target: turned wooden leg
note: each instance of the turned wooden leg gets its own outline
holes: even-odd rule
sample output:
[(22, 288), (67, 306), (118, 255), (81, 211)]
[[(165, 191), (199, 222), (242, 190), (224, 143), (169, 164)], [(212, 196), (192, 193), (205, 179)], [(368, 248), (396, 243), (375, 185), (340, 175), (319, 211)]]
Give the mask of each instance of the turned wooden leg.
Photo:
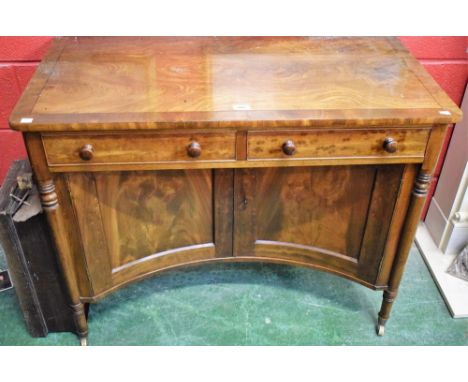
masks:
[(417, 176), (414, 185), (410, 204), (398, 248), (395, 262), (392, 269), (388, 289), (384, 291), (381, 309), (378, 315), (377, 332), (378, 336), (383, 336), (386, 322), (389, 318), (392, 306), (396, 298), (399, 286), (416, 231), (420, 218), (431, 179), (431, 175), (426, 172), (421, 170)]
[(69, 297), (70, 304), (75, 324), (75, 331), (79, 338), (82, 345), (87, 344), (87, 336), (88, 332), (86, 316), (83, 303), (81, 302), (76, 277), (73, 270), (72, 257), (65, 227), (65, 223), (62, 218), (59, 207), (58, 199), (52, 179), (45, 181), (39, 181), (39, 191), (41, 199), (41, 203), (46, 213), (47, 218), (52, 230), (51, 229), (58, 256), (59, 263), (63, 273)]
[(390, 276), (387, 290), (384, 292), (382, 305), (378, 316), (377, 331), (377, 335), (383, 335), (386, 322), (389, 318), (392, 306), (397, 294), (398, 289), (417, 228), (430, 184), (431, 178), (439, 156), (448, 125), (434, 125), (431, 130), (426, 150), (425, 157), (414, 183), (412, 194), (405, 221), (399, 241), (396, 255)]
[(80, 298), (80, 294), (73, 264), (73, 250), (69, 240), (67, 229), (67, 222), (63, 211), (60, 207), (52, 175), (49, 170), (43, 147), (41, 135), (37, 133), (24, 133), (26, 146), (31, 163), (32, 168), (37, 182), (42, 206), (46, 214), (48, 222), (51, 228), (52, 237), (54, 242), (59, 265), (61, 269), (68, 297), (69, 304), (72, 311), (75, 327), (75, 333), (79, 336), (81, 345), (87, 343), (88, 328), (85, 310)]
[(396, 290), (394, 292), (386, 290), (383, 294), (383, 300), (382, 304), (381, 309), (378, 315), (377, 332), (378, 336), (383, 336), (384, 334), (385, 325), (389, 317), (392, 306), (397, 294)]

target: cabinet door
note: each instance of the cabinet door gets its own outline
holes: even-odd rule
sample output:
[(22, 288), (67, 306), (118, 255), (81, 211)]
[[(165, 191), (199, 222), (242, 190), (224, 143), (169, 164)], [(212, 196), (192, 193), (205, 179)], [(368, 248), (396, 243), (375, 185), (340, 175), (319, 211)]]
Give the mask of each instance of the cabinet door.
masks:
[(369, 284), (374, 284), (377, 277), (392, 216), (399, 189), (403, 166), (398, 165), (384, 166), (362, 166), (294, 167), (249, 169), (236, 170), (235, 185), (234, 256), (263, 258), (267, 261), (285, 261), (301, 265), (310, 265), (361, 280)]
[(80, 235), (88, 273), (92, 286), (92, 294), (96, 295), (108, 289), (151, 272), (176, 265), (220, 257), (232, 256), (232, 234), (233, 170), (173, 170), (167, 171), (115, 172), (67, 174), (66, 178), (78, 229), (77, 235)]

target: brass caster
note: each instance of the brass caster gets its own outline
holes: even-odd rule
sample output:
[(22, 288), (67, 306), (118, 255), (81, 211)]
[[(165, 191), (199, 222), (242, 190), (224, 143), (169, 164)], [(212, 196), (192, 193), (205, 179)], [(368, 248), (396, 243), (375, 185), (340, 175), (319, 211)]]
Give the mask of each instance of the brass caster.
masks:
[(88, 345), (88, 341), (87, 337), (80, 337), (80, 346), (86, 346)]
[(381, 324), (379, 324), (376, 329), (378, 337), (379, 336), (383, 336), (384, 334), (385, 326)]

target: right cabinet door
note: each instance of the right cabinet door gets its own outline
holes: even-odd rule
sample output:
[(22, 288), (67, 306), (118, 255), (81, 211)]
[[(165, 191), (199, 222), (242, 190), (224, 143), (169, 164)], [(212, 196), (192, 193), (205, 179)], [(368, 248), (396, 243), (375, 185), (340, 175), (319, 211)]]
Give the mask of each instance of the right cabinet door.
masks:
[(351, 166), (297, 167), (246, 169), (237, 169), (235, 175), (234, 238), (234, 256), (245, 257), (253, 256), (271, 261), (285, 261), (302, 265), (311, 265), (375, 285), (377, 279), (403, 175), (404, 165), (356, 165)]

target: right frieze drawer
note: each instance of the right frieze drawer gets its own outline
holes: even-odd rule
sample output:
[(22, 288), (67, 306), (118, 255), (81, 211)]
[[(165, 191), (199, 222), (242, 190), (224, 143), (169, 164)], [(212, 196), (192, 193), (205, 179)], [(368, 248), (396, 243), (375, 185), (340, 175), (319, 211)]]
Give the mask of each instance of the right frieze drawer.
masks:
[(378, 158), (392, 157), (407, 158), (419, 158), (423, 159), (430, 130), (429, 128), (401, 128), (397, 129), (354, 130), (348, 129), (324, 130), (296, 130), (270, 131), (253, 131), (248, 133), (248, 142), (247, 155), (249, 160), (280, 159), (298, 159), (359, 157)]

